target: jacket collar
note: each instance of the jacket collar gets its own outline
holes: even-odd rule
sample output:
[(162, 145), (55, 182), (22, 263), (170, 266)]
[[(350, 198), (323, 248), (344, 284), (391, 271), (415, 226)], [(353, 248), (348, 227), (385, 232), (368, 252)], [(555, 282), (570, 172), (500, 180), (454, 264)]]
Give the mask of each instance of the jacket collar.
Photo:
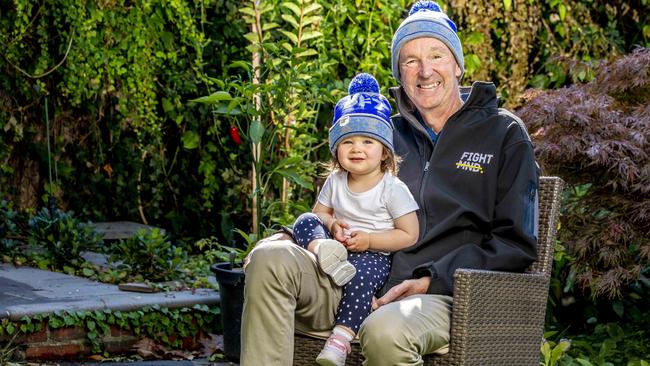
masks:
[[(478, 81), (469, 86), (464, 86), (460, 87), (461, 99), (465, 102), (458, 113), (466, 109), (471, 108), (498, 109), (498, 100), (496, 94), (496, 86), (491, 82), (482, 82)], [(415, 128), (426, 134), (423, 126), (418, 121), (416, 115), (416, 108), (406, 94), (402, 86), (389, 88), (389, 93), (396, 101), (397, 109), (400, 115), (405, 119)]]

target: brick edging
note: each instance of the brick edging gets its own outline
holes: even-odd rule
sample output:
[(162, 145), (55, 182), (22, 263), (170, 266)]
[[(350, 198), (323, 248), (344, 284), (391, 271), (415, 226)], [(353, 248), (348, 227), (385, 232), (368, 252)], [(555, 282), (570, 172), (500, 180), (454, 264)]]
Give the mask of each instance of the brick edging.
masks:
[[(42, 329), (34, 333), (19, 336), (11, 343), (16, 347), (15, 357), (24, 360), (45, 360), (78, 359), (84, 358), (93, 354), (91, 344), (87, 338), (87, 332), (85, 328), (76, 326), (57, 328), (52, 329), (45, 323)], [(104, 335), (99, 331), (101, 350), (110, 354), (125, 354), (134, 352), (133, 346), (145, 336), (139, 337), (129, 330), (112, 325), (110, 329), (110, 334)], [(200, 345), (191, 335), (182, 339), (183, 349), (197, 349)], [(2, 343), (10, 341), (12, 336), (4, 336), (0, 337)], [(168, 337), (173, 341), (174, 335)]]

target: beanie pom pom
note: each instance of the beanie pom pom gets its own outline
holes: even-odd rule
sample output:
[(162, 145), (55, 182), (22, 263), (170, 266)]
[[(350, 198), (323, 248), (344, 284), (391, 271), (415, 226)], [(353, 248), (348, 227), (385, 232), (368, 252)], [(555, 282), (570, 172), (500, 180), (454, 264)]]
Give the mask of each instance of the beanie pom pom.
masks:
[(412, 7), (409, 13), (409, 17), (410, 16), (420, 11), (431, 11), (442, 12), (442, 10), (438, 4), (434, 1), (426, 0), (424, 1), (420, 1), (415, 3)]
[(429, 0), (425, 0), (414, 3), (409, 13), (409, 16), (419, 12), (429, 11), (436, 12), (446, 21), (451, 29), (455, 32), (457, 32), (457, 28), (454, 22), (450, 20), (440, 7), (437, 2)]
[(379, 93), (379, 85), (376, 79), (371, 75), (367, 73), (360, 73), (354, 77), (351, 81), (349, 85), (348, 92), (350, 95), (358, 93)]

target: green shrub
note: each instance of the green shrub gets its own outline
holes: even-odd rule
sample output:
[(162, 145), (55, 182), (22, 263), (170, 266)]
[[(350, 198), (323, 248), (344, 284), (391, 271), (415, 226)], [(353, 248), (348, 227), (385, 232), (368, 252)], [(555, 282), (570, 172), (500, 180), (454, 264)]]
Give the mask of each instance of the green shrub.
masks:
[(28, 243), (33, 247), (39, 247), (45, 250), (51, 261), (51, 265), (57, 269), (61, 269), (67, 265), (78, 266), (84, 261), (81, 257), (81, 252), (92, 250), (96, 250), (102, 242), (101, 238), (90, 225), (81, 222), (75, 218), (72, 212), (65, 212), (57, 208), (51, 210), (47, 208), (43, 208), (29, 220)]
[(595, 325), (590, 333), (577, 335), (570, 341), (563, 339), (556, 343), (552, 341), (545, 341), (542, 346), (542, 365), (547, 366), (612, 366), (616, 365), (635, 366), (650, 366), (650, 358), (647, 343), (649, 335), (647, 329), (623, 327), (613, 323)]
[(17, 212), (13, 210), (13, 205), (9, 202), (4, 200), (0, 200), (0, 253), (7, 254), (11, 252), (20, 243), (13, 238), (18, 234), (18, 227), (16, 221), (18, 214)]
[(125, 240), (121, 240), (115, 244), (110, 250), (111, 252), (110, 259), (120, 267), (127, 270), (132, 277), (139, 277), (146, 280), (153, 281), (167, 281), (177, 279), (180, 273), (180, 266), (186, 257), (186, 253), (179, 247), (175, 247), (165, 236), (159, 229), (143, 229), (138, 231), (135, 235)]

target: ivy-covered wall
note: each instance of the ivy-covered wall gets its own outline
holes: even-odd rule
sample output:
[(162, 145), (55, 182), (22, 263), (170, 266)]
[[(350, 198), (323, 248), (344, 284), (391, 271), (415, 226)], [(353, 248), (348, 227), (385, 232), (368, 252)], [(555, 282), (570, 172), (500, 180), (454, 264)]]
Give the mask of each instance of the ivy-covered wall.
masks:
[[(0, 145), (2, 195), (16, 201), (21, 208), (36, 208), (43, 204), (43, 197), (55, 197), (59, 205), (95, 221), (121, 218), (158, 223), (182, 232), (181, 227), (200, 229), (204, 202), (192, 193), (201, 190), (197, 157), (183, 149), (179, 138), (192, 122), (209, 119), (209, 111), (187, 107), (187, 99), (203, 94), (210, 83), (208, 75), (221, 74), (226, 56), (237, 56), (240, 45), (229, 38), (244, 24), (234, 16), (233, 4), (223, 1), (43, 1), (17, 1), (3, 3), (0, 18), (2, 51), (0, 85), (0, 123), (3, 127)], [(212, 228), (216, 220), (205, 217)]]
[[(142, 352), (141, 355), (153, 358), (169, 357), (176, 350), (181, 349), (189, 351), (212, 342), (208, 334), (219, 331), (217, 318), (220, 312), (218, 308), (211, 309), (206, 305), (196, 305), (192, 307), (171, 309), (157, 306), (130, 311), (113, 311), (109, 309), (102, 310), (69, 312), (59, 311), (49, 314), (41, 314), (30, 317), (25, 316), (19, 320), (0, 319), (0, 342), (3, 346), (0, 353), (0, 360), (2, 364), (16, 358), (43, 360), (79, 359), (91, 355), (95, 355), (95, 359), (135, 350)], [(161, 346), (148, 346), (155, 342)], [(181, 353), (176, 357), (186, 355)]]

